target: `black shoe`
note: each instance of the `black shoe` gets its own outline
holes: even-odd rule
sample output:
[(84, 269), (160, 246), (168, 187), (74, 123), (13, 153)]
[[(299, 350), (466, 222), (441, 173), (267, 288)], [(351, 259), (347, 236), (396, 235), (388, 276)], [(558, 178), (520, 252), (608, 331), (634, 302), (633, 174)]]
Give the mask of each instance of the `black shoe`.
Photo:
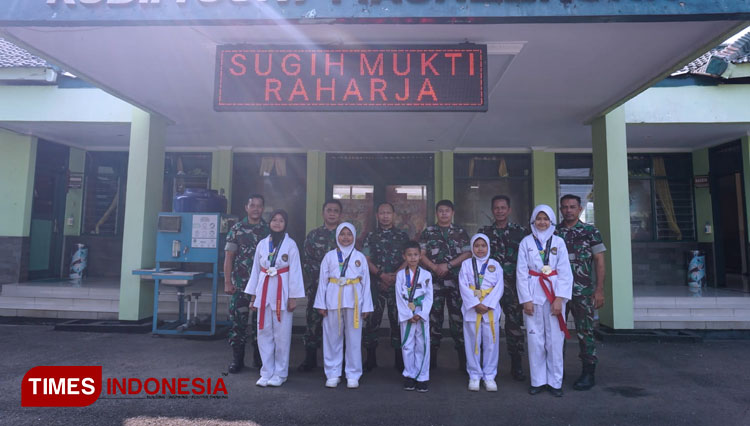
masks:
[(232, 347), (233, 359), (228, 369), (229, 373), (235, 374), (241, 371), (244, 367), (245, 345), (236, 345)]
[(363, 367), (363, 371), (366, 372), (372, 371), (373, 369), (377, 367), (376, 352), (376, 346), (371, 348), (367, 348), (367, 357)]
[(300, 372), (309, 372), (317, 367), (317, 348), (311, 348), (307, 347), (306, 350), (306, 356), (304, 362), (296, 369)]
[(595, 384), (595, 364), (584, 364), (582, 370), (580, 377), (574, 382), (573, 388), (576, 390), (583, 391), (591, 389)]
[(404, 381), (404, 390), (409, 391), (413, 391), (417, 385), (417, 383), (415, 379), (406, 377)]
[(542, 385), (544, 386), (530, 386), (528, 390), (528, 393), (531, 395), (536, 395), (542, 392), (546, 389), (546, 385)]
[(511, 355), (511, 374), (513, 379), (517, 381), (525, 381), (526, 377), (523, 370), (522, 365), (522, 359), (520, 354)]
[(462, 349), (457, 349), (458, 358), (459, 370), (465, 373), (466, 374), (468, 374), (466, 364), (466, 353), (464, 348), (460, 348)]
[(430, 350), (430, 371), (435, 370), (437, 367), (437, 357), (438, 347), (431, 347)]
[(254, 350), (253, 357), (253, 366), (259, 370), (262, 366), (262, 360), (260, 355), (258, 345), (256, 341), (255, 343), (253, 343)]
[(550, 386), (549, 385), (548, 389), (551, 394), (555, 397), (561, 397), (563, 396), (563, 392), (562, 388), (554, 388)]
[(429, 381), (425, 381), (419, 382), (420, 381), (416, 382), (416, 388), (417, 392), (424, 393), (429, 391), (428, 387), (429, 383)]
[(403, 354), (400, 348), (396, 348), (394, 354), (394, 368), (399, 372), (403, 372), (404, 368)]

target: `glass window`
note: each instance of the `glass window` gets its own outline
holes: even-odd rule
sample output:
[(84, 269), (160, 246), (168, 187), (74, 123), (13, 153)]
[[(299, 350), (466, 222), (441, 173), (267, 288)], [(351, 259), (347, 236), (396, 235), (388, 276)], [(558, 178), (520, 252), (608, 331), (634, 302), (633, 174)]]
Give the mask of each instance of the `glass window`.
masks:
[(343, 207), (343, 211), (341, 217), (346, 221), (351, 223), (355, 226), (357, 233), (357, 247), (360, 247), (367, 233), (373, 230), (375, 221), (373, 209), (374, 209), (374, 186), (370, 185), (345, 185), (333, 184), (333, 198), (341, 201)]
[(410, 238), (415, 239), (422, 230), (426, 227), (427, 213), (427, 185), (387, 185), (385, 200), (392, 204), (395, 209), (394, 226), (407, 232)]
[(128, 152), (87, 152), (86, 165), (82, 230), (83, 234), (112, 235), (121, 235), (124, 216), (124, 211), (128, 156)]
[(594, 207), (593, 180), (593, 159), (591, 154), (558, 154), (556, 157), (556, 165), (558, 181), (558, 200), (563, 196), (569, 194), (575, 195), (581, 198), (581, 203), (584, 209), (579, 219), (586, 223), (595, 224)]
[(651, 195), (651, 181), (646, 179), (630, 179), (629, 186), (630, 218), (631, 236), (631, 240), (651, 240), (653, 236), (652, 196)]
[(162, 211), (167, 212), (172, 211), (172, 204), (174, 195), (182, 193), (188, 188), (196, 188), (209, 189), (212, 163), (212, 154), (208, 153), (178, 153), (170, 152), (165, 154), (164, 180), (162, 206)]
[(475, 232), (481, 227), (492, 224), (494, 220), (490, 204), (493, 197), (497, 195), (508, 195), (511, 200), (511, 212), (510, 221), (526, 226), (531, 212), (531, 183), (530, 179), (531, 163), (531, 156), (524, 154), (509, 154), (507, 155), (455, 155), (454, 160), (454, 166), (455, 222), (465, 228), (470, 235)]

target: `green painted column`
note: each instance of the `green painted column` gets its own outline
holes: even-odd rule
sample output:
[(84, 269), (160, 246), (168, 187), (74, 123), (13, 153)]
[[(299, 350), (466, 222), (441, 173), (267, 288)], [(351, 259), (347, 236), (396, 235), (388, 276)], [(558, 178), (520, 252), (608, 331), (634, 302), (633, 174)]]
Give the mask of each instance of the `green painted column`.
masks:
[(322, 226), (323, 221), (321, 212), (326, 195), (326, 156), (325, 152), (317, 151), (308, 151), (307, 155), (306, 178), (306, 233), (317, 227)]
[(155, 267), (155, 239), (157, 218), (161, 208), (164, 170), (164, 150), (166, 123), (163, 119), (134, 107), (131, 127), (123, 236), (123, 251), (121, 267), (119, 314), (119, 320), (138, 320), (152, 315), (153, 307), (153, 283), (132, 275), (132, 269)]
[(605, 116), (595, 119), (592, 124), (592, 141), (594, 172), (594, 198), (596, 202), (596, 223), (601, 232), (606, 246), (605, 259), (606, 270), (605, 287), (606, 300), (603, 308), (599, 310), (600, 323), (616, 329), (630, 329), (634, 328), (633, 317), (633, 287), (629, 208), (629, 198), (622, 195), (629, 193), (627, 162), (627, 146), (625, 116), (623, 107), (619, 107)]
[(451, 151), (440, 151), (435, 153), (434, 161), (435, 161), (434, 173), (435, 181), (435, 202), (445, 199), (453, 201), (454, 199), (454, 153)]
[[(741, 138), (743, 169), (743, 176), (745, 197), (745, 212), (750, 212), (750, 134), (747, 134)], [(750, 213), (745, 214), (747, 222), (745, 226), (747, 240), (750, 240)]]
[[(709, 187), (705, 188), (694, 188), (697, 232), (698, 242), (703, 243), (714, 243), (712, 201)], [(709, 175), (710, 168), (709, 165), (709, 156), (708, 147), (697, 151), (692, 152), (693, 170), (694, 176), (701, 175)], [(705, 225), (710, 224), (712, 231), (710, 234), (705, 233)]]
[(558, 209), (557, 204), (557, 189), (555, 162), (555, 154), (551, 152), (532, 150), (532, 188), (534, 206), (541, 204), (546, 204), (552, 207), (556, 213)]
[(223, 190), (229, 206), (231, 207), (233, 159), (233, 152), (229, 149), (221, 149), (220, 149), (212, 153), (211, 184), (211, 188), (220, 192)]
[(23, 135), (0, 129), (0, 197), (3, 207), (0, 211), (0, 237), (29, 237), (30, 233), (31, 215), (36, 161), (37, 141), (35, 137)]
[[(81, 228), (82, 207), (83, 199), (83, 184), (81, 188), (76, 188), (68, 189), (66, 197), (66, 203), (64, 224), (64, 236), (79, 236)], [(74, 174), (80, 174), (83, 183), (83, 175), (85, 168), (85, 163), (86, 151), (71, 147), (69, 157), (69, 173)]]

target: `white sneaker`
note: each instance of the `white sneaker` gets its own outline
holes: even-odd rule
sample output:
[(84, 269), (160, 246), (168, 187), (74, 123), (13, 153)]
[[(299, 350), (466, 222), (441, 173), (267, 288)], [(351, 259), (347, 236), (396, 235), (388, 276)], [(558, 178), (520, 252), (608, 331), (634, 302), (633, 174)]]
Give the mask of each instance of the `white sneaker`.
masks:
[(495, 380), (491, 379), (485, 379), (484, 382), (485, 387), (488, 392), (496, 392), (498, 389)]
[(468, 389), (471, 391), (479, 391), (480, 387), (480, 380), (478, 379), (471, 379), (469, 380)]
[(358, 379), (347, 379), (347, 388), (351, 389), (355, 389), (359, 387), (359, 383)]
[(273, 376), (268, 382), (268, 386), (278, 387), (282, 385), (286, 381), (286, 377), (282, 378), (278, 376)]
[(269, 379), (261, 377), (256, 381), (256, 386), (263, 387), (264, 387), (268, 386), (269, 382)]
[(327, 379), (325, 383), (325, 386), (329, 388), (336, 388), (338, 385), (340, 381), (340, 379), (338, 378), (334, 378), (330, 379)]

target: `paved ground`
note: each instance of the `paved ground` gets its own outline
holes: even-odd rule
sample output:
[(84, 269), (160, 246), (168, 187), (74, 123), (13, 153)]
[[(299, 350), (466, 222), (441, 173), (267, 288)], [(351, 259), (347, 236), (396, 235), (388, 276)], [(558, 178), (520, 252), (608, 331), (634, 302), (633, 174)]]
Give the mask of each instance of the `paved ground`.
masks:
[[(565, 397), (558, 399), (546, 393), (531, 397), (526, 392), (528, 384), (515, 382), (503, 371), (498, 379), (499, 393), (466, 391), (466, 379), (455, 367), (455, 353), (446, 341), (439, 355), (439, 369), (433, 373), (429, 394), (401, 391), (401, 378), (391, 367), (392, 353), (382, 340), (379, 353), (381, 368), (363, 377), (360, 390), (347, 390), (343, 385), (334, 390), (323, 388), (322, 369), (307, 374), (291, 372), (288, 383), (278, 389), (254, 387), (258, 371), (247, 369), (240, 374), (225, 377), (229, 398), (221, 400), (149, 400), (101, 399), (91, 406), (83, 408), (21, 408), (20, 403), (21, 380), (27, 370), (36, 365), (103, 365), (103, 377), (222, 377), (231, 353), (224, 341), (199, 341), (176, 338), (154, 337), (148, 334), (128, 335), (53, 331), (51, 326), (0, 325), (0, 424), (152, 425), (177, 424), (340, 425), (492, 425), (496, 424), (563, 425), (750, 425), (750, 341), (708, 341), (700, 344), (618, 343), (601, 344), (597, 387), (588, 392), (575, 392), (569, 387), (579, 371), (577, 359), (570, 355), (566, 367), (570, 373), (565, 384)], [(304, 354), (298, 335), (292, 346), (292, 365), (297, 366)], [(575, 342), (569, 341), (568, 354), (576, 354)], [(507, 368), (507, 355), (500, 365)]]

